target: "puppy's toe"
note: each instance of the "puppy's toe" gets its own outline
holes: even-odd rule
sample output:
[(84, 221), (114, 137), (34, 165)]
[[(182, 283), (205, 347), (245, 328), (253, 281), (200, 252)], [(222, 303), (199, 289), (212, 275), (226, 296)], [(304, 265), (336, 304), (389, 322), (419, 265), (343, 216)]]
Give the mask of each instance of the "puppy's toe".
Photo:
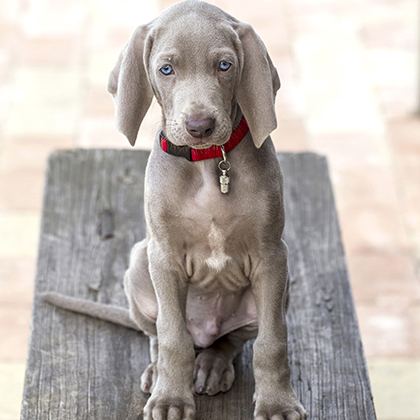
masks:
[(183, 413), (181, 409), (179, 407), (175, 406), (171, 406), (168, 411), (168, 420), (182, 420), (182, 417)]
[[(286, 420), (301, 420), (306, 418), (307, 417), (302, 417), (297, 411), (293, 410), (293, 411), (284, 414), (283, 417)], [(273, 420), (278, 420), (274, 418)]]
[[(144, 408), (144, 413), (143, 418), (146, 420), (194, 420), (195, 416), (195, 411), (193, 398), (192, 394), (187, 396), (186, 401), (183, 400), (182, 396), (172, 398), (164, 397), (160, 398), (152, 394)], [(167, 391), (164, 395), (168, 395)]]
[(254, 394), (254, 398), (256, 398), (256, 407), (254, 415), (255, 415), (254, 420), (307, 420), (307, 413), (292, 392), (286, 398), (283, 393), (284, 401), (273, 402), (276, 398), (269, 397), (270, 402), (268, 403), (264, 402), (258, 395)]

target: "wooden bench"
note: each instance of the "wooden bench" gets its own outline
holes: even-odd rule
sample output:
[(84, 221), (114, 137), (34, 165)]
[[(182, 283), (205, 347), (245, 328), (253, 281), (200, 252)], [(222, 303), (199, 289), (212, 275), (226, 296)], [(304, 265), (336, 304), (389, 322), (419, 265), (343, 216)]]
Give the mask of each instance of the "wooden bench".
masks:
[[(94, 420), (133, 420), (142, 418), (142, 409), (148, 397), (140, 391), (140, 375), (149, 362), (148, 339), (140, 333), (102, 321), (59, 309), (41, 300), (38, 293), (52, 291), (116, 305), (127, 305), (122, 280), (131, 247), (146, 235), (143, 211), (143, 195), (144, 173), (149, 152), (121, 150), (78, 150), (57, 152), (50, 157), (46, 184), (30, 344), (21, 420)], [(371, 390), (354, 308), (334, 201), (325, 158), (311, 153), (297, 154), (278, 154), (285, 177), (285, 198), (287, 222), (285, 236), (290, 251), (291, 295), (288, 317), (289, 333), (289, 349), (294, 389), (313, 420), (360, 420), (375, 419)], [(252, 420), (253, 404), (252, 343), (248, 342), (236, 368), (237, 376), (231, 391), (212, 397), (200, 396), (196, 398), (198, 420)]]

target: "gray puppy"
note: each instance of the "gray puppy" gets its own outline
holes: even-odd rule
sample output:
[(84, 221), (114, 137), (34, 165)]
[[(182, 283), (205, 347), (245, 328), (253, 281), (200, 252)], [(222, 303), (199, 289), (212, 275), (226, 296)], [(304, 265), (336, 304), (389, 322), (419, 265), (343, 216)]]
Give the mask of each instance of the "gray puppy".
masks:
[[(158, 134), (147, 165), (145, 187), (145, 213), (147, 224), (147, 237), (133, 248), (125, 280), (125, 289), (129, 302), (131, 320), (124, 320), (124, 312), (110, 308), (107, 314), (84, 303), (49, 296), (58, 305), (132, 326), (136, 326), (150, 336), (152, 362), (142, 376), (142, 391), (152, 393), (144, 410), (145, 420), (192, 420), (195, 414), (193, 393), (212, 395), (230, 390), (234, 379), (234, 363), (247, 339), (254, 338), (255, 420), (295, 420), (308, 418), (291, 388), (287, 346), (286, 314), (288, 298), (287, 248), (282, 239), (284, 220), (282, 175), (270, 135), (276, 126), (274, 103), (280, 84), (279, 77), (262, 42), (250, 26), (237, 20), (216, 7), (197, 0), (186, 0), (171, 7), (150, 23), (137, 28), (122, 52), (110, 76), (108, 89), (115, 96), (117, 127), (134, 146), (141, 122), (155, 96), (162, 109), (162, 132)], [(205, 349), (195, 359), (194, 347)]]

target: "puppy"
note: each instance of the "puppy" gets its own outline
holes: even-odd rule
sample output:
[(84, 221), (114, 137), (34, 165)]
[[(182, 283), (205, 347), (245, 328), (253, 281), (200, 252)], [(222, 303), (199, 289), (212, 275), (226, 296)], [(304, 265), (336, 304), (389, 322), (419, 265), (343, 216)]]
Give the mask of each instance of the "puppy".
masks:
[[(261, 40), (250, 26), (237, 20), (216, 7), (197, 0), (186, 0), (171, 7), (150, 23), (139, 27), (124, 48), (110, 76), (108, 89), (115, 99), (117, 127), (134, 146), (140, 125), (154, 96), (162, 109), (162, 123), (147, 165), (145, 187), (146, 238), (134, 246), (124, 281), (130, 308), (131, 321), (120, 322), (135, 326), (151, 337), (151, 363), (142, 376), (142, 391), (152, 393), (144, 409), (145, 420), (192, 420), (195, 414), (193, 393), (213, 395), (230, 389), (234, 380), (234, 363), (247, 339), (254, 338), (255, 420), (300, 420), (308, 418), (291, 387), (287, 347), (286, 313), (288, 301), (287, 247), (282, 239), (284, 220), (282, 175), (270, 135), (276, 126), (274, 103), (280, 84), (279, 77)], [(195, 348), (203, 349), (195, 359)]]

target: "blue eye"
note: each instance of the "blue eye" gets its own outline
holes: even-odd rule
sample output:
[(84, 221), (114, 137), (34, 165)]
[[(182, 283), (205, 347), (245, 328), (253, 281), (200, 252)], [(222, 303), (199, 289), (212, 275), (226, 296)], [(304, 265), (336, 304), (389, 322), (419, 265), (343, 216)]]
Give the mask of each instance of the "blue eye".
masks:
[(168, 65), (163, 66), (165, 67), (160, 68), (160, 72), (166, 76), (167, 76), (173, 73), (173, 69), (172, 66)]
[(222, 71), (228, 71), (232, 64), (226, 61), (221, 61), (219, 65), (219, 69)]

